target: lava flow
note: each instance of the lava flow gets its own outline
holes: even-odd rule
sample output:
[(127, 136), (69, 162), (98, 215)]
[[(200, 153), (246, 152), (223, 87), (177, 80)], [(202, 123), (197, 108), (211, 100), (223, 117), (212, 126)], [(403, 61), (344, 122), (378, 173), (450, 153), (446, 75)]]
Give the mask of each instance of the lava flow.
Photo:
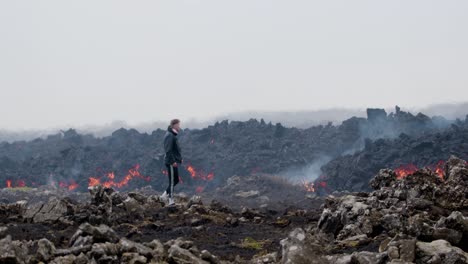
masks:
[[(397, 176), (397, 179), (402, 179), (409, 175), (411, 175), (420, 169), (416, 165), (412, 164), (407, 164), (399, 167), (394, 170)], [(435, 165), (433, 165), (428, 167), (436, 173), (440, 179), (444, 180), (445, 173), (444, 170), (445, 163), (444, 161), (440, 161)]]
[(25, 187), (26, 187), (26, 184), (24, 180), (17, 180), (14, 184), (12, 180), (6, 180), (6, 188), (11, 188), (16, 187), (14, 188), (20, 187), (18, 188)]
[[(214, 174), (213, 172), (207, 173), (201, 170), (197, 169), (192, 165), (191, 164), (187, 164), (186, 166), (185, 164), (185, 168), (190, 175), (193, 180), (197, 181), (208, 182), (213, 180), (214, 178)], [(207, 183), (203, 183), (205, 184), (198, 185), (195, 190), (196, 193), (201, 193), (203, 192), (205, 188)]]
[(128, 184), (131, 180), (135, 178), (139, 178), (143, 179), (147, 181), (150, 181), (150, 177), (143, 176), (139, 171), (140, 167), (141, 166), (137, 164), (137, 165), (129, 170), (127, 174), (123, 179), (119, 181), (115, 181), (115, 173), (113, 172), (109, 172), (104, 176), (108, 179), (106, 180), (101, 181), (101, 178), (94, 177), (90, 177), (88, 180), (88, 186), (91, 187), (98, 185), (102, 185), (102, 186), (110, 188), (112, 187), (117, 188), (121, 188), (128, 185)]
[(59, 182), (59, 187), (67, 189), (70, 191), (72, 191), (79, 187), (79, 185), (73, 180), (71, 180), (70, 183), (63, 182)]
[(206, 173), (200, 170), (196, 170), (192, 165), (187, 165), (186, 168), (190, 175), (191, 175), (192, 179), (194, 179), (206, 181), (210, 181), (214, 179), (214, 172)]

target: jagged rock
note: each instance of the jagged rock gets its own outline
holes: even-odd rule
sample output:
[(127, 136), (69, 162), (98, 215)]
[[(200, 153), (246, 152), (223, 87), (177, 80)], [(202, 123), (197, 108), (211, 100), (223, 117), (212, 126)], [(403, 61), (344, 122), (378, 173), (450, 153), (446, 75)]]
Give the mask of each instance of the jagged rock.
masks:
[[(376, 190), (370, 193), (356, 193), (335, 197), (331, 196), (327, 198), (320, 218), (315, 229), (305, 235), (311, 235), (310, 241), (324, 239), (334, 250), (351, 250), (372, 244), (373, 240), (380, 241), (379, 253), (359, 251), (352, 254), (328, 255), (326, 259), (334, 263), (457, 263), (461, 259), (462, 251), (466, 248), (468, 219), (457, 209), (466, 212), (467, 197), (466, 192), (468, 185), (463, 179), (467, 164), (452, 156), (446, 167), (447, 175), (452, 170), (452, 176), (459, 181), (443, 180), (431, 170), (423, 169), (400, 179), (396, 179), (394, 171), (386, 169), (381, 170), (370, 183)], [(428, 254), (431, 245), (440, 245), (443, 253)], [(429, 241), (434, 240), (439, 242), (424, 243), (417, 240)], [(463, 249), (450, 247), (449, 242)], [(301, 246), (299, 253), (304, 247), (304, 243), (297, 243)], [(450, 215), (446, 217), (441, 216), (451, 211)], [(385, 237), (394, 236), (393, 240)]]
[(456, 230), (460, 230), (463, 234), (468, 234), (468, 217), (464, 217), (462, 213), (458, 211), (453, 211), (447, 218), (443, 217), (440, 218), (436, 225), (436, 227), (445, 227)]
[(83, 253), (81, 253), (76, 257), (75, 262), (74, 264), (85, 264), (90, 263), (90, 261), (87, 256)]
[(143, 264), (147, 263), (147, 258), (144, 256), (142, 256), (137, 253), (132, 253), (126, 252), (122, 254), (122, 264)]
[(6, 236), (8, 229), (6, 226), (1, 226), (0, 229), (0, 239), (4, 238)]
[(78, 229), (75, 233), (70, 240), (70, 244), (73, 245), (75, 244), (79, 237), (88, 236), (92, 236), (93, 240), (93, 242), (110, 242), (115, 243), (119, 241), (119, 237), (115, 232), (115, 231), (106, 225), (102, 224), (98, 226), (94, 226), (89, 224), (90, 223), (85, 223), (81, 225), (80, 225)]
[(71, 255), (69, 254), (77, 255), (90, 251), (92, 247), (92, 244), (88, 245), (84, 245), (72, 247), (64, 249), (57, 249), (55, 252), (55, 256), (62, 256)]
[(252, 259), (251, 263), (254, 264), (271, 264), (278, 263), (278, 256), (277, 252), (272, 252), (274, 253), (264, 254), (266, 255), (256, 257)]
[(350, 263), (369, 264), (383, 264), (385, 263), (387, 258), (387, 254), (385, 253), (379, 253), (362, 251), (360, 252), (354, 252), (351, 256), (351, 258)]
[(126, 252), (137, 253), (150, 259), (153, 255), (152, 253), (153, 253), (152, 249), (143, 245), (139, 243), (134, 242), (124, 238), (123, 238), (119, 240), (120, 249), (124, 252)]
[(66, 256), (62, 256), (54, 258), (50, 263), (53, 264), (72, 264), (76, 263), (76, 256), (74, 255), (68, 255)]
[(380, 109), (368, 108), (367, 111), (367, 117), (370, 122), (374, 122), (383, 121), (387, 118), (387, 114), (385, 110), (384, 109)]
[(206, 261), (201, 259), (193, 254), (188, 250), (181, 247), (175, 244), (170, 247), (168, 251), (169, 255), (168, 257), (170, 261), (181, 264), (208, 264), (210, 263)]
[(375, 190), (381, 189), (383, 187), (390, 187), (397, 179), (396, 175), (394, 171), (389, 169), (382, 169), (375, 177), (371, 179), (369, 183), (371, 187)]
[(137, 201), (139, 202), (137, 203), (143, 204), (147, 202), (147, 197), (144, 195), (140, 193), (136, 192), (130, 192), (129, 191), (128, 196), (136, 200)]
[(73, 240), (73, 244), (70, 244), (74, 247), (77, 247), (90, 246), (93, 244), (94, 240), (92, 236), (81, 236), (82, 232), (79, 232), (80, 235), (76, 237), (74, 235), (72, 238), (71, 243)]
[(24, 263), (28, 258), (28, 249), (21, 244), (19, 243), (15, 243), (15, 241), (12, 241), (11, 237), (12, 236), (8, 235), (6, 237), (0, 240), (0, 263)]
[(56, 249), (53, 243), (48, 240), (44, 238), (38, 241), (38, 247), (36, 255), (39, 260), (46, 261), (46, 262), (50, 260), (54, 257), (56, 250)]
[(65, 216), (73, 213), (73, 207), (65, 200), (59, 199), (55, 197), (51, 197), (48, 202), (44, 203), (38, 203), (28, 206), (23, 216), (25, 219), (30, 220), (35, 223), (49, 222), (53, 222), (63, 218)]
[(136, 199), (129, 197), (123, 201), (123, 202), (127, 211), (132, 214), (141, 218), (143, 217), (143, 213), (144, 211), (143, 207)]
[(144, 245), (152, 249), (152, 253), (153, 257), (156, 261), (161, 261), (166, 255), (166, 250), (164, 246), (159, 240), (156, 239)]
[[(110, 257), (118, 255), (121, 251), (120, 245), (112, 243), (106, 242), (104, 243), (97, 243), (93, 244), (90, 254), (93, 258), (98, 259), (105, 257)], [(113, 259), (112, 257), (111, 260)]]
[(187, 204), (187, 208), (189, 208), (193, 205), (203, 205), (203, 203), (201, 197), (201, 196), (196, 195), (191, 197)]
[(241, 215), (246, 218), (249, 219), (253, 219), (255, 217), (261, 217), (263, 216), (258, 210), (245, 207), (243, 209), (242, 207)]
[(184, 249), (189, 249), (193, 247), (194, 245), (193, 241), (183, 240), (183, 239), (179, 237), (179, 238), (172, 240), (170, 240), (163, 244), (166, 245), (164, 246), (170, 247), (174, 245), (176, 245)]
[(282, 256), (281, 263), (285, 264), (306, 263), (312, 263), (310, 264), (319, 263), (324, 263), (324, 258), (320, 257), (319, 253), (321, 249), (320, 245), (314, 242), (307, 239), (308, 234), (301, 228), (297, 228), (289, 234), (288, 238), (281, 240), (282, 252)]
[(416, 253), (418, 257), (421, 261), (421, 263), (431, 263), (435, 264), (438, 263), (451, 264), (464, 263), (468, 263), (468, 254), (459, 248), (450, 245), (450, 243), (444, 240), (436, 240), (429, 243), (425, 242), (416, 242)]
[(220, 263), (219, 259), (208, 251), (206, 250), (202, 250), (200, 254), (200, 258), (210, 263), (211, 264), (218, 264)]

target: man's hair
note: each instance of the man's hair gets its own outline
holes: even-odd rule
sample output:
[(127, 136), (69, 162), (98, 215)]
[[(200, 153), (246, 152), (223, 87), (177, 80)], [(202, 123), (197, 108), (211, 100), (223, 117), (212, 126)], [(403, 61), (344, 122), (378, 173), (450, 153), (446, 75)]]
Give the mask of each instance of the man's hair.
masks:
[(170, 125), (171, 127), (181, 122), (180, 121), (179, 119), (173, 119), (170, 121)]

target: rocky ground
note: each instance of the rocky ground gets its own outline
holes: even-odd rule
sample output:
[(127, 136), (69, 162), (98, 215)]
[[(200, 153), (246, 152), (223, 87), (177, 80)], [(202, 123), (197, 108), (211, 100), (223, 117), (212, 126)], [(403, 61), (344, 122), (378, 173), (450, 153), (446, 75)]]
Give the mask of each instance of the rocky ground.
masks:
[(271, 176), (231, 177), (225, 185), (213, 191), (190, 197), (179, 193), (176, 206), (169, 206), (150, 187), (131, 192), (120, 192), (100, 186), (91, 187), (88, 193), (66, 192), (62, 190), (5, 189), (1, 191), (3, 202), (0, 206), (0, 263), (251, 263), (341, 263), (345, 264), (398, 263), (468, 263), (468, 165), (466, 161), (453, 157), (446, 161), (443, 176), (428, 169), (423, 169), (400, 179), (392, 169), (382, 169), (370, 182), (373, 192), (337, 193), (321, 198)]
[(422, 169), (402, 179), (397, 179), (396, 173), (389, 169), (381, 170), (369, 183), (375, 191), (349, 194), (336, 197), (331, 196), (326, 199), (321, 217), (316, 226), (311, 226), (294, 230), (287, 239), (282, 241), (282, 258), (284, 263), (452, 263), (468, 263), (468, 167), (465, 161), (452, 156), (446, 163), (443, 178), (429, 169)]
[[(265, 175), (259, 175), (250, 177), (231, 177), (225, 185), (211, 192), (203, 193), (199, 196), (188, 197), (182, 193), (176, 195), (176, 206), (167, 206), (166, 201), (160, 198), (157, 192), (148, 187), (130, 192), (120, 192), (100, 186), (91, 187), (88, 193), (69, 192), (62, 189), (44, 189), (14, 188), (1, 190), (2, 203), (0, 207), (0, 263), (36, 263), (40, 262), (57, 263), (220, 263), (244, 263), (260, 257), (275, 261), (279, 259), (280, 240), (295, 228), (317, 222), (320, 215), (319, 209), (323, 199), (279, 178)], [(282, 197), (278, 196), (281, 191)]]

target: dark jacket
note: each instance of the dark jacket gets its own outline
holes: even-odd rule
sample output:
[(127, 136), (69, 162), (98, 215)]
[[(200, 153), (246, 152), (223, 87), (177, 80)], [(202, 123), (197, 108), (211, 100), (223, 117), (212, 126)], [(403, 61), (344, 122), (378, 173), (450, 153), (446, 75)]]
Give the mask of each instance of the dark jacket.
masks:
[(182, 161), (181, 149), (178, 143), (177, 133), (174, 132), (171, 127), (168, 127), (164, 137), (164, 145), (165, 159), (164, 157), (165, 164), (173, 164), (174, 162), (181, 163)]

